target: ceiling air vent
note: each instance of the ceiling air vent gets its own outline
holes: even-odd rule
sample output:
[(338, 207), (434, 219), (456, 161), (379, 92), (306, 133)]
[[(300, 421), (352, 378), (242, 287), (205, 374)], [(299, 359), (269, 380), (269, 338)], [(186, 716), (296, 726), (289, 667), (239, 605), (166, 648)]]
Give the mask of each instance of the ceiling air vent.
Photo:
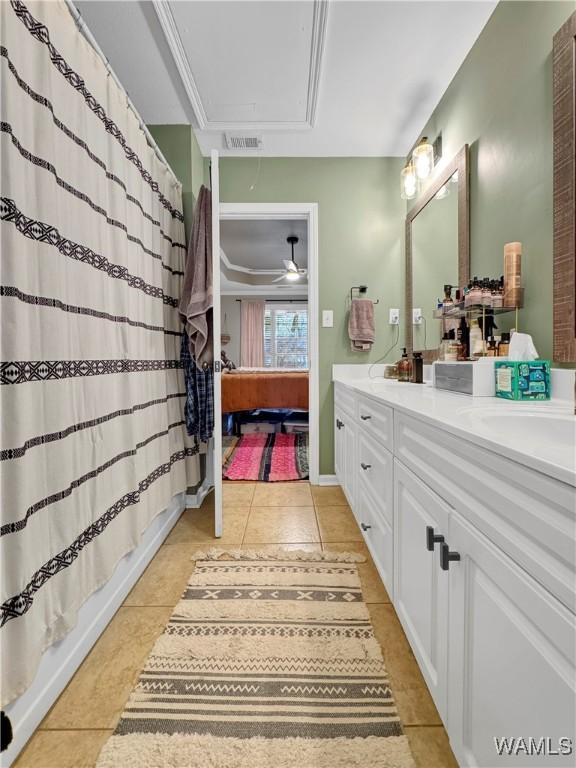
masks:
[(259, 150), (262, 146), (262, 137), (259, 135), (253, 135), (233, 133), (224, 133), (227, 148), (233, 150)]

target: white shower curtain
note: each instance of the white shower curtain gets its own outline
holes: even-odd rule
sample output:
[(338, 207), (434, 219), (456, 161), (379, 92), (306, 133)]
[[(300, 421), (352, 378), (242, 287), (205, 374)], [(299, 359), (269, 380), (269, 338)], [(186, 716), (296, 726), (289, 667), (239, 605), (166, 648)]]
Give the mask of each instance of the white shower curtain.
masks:
[(265, 300), (242, 300), (241, 305), (241, 367), (264, 367), (264, 332)]
[(110, 578), (118, 561), (137, 545), (151, 520), (169, 505), (174, 495), (199, 482), (197, 449), (187, 441), (183, 421), (184, 384), (179, 359), (181, 327), (177, 309), (186, 251), (180, 185), (150, 147), (122, 91), (108, 74), (104, 63), (79, 32), (65, 2), (10, 2), (0, 2), (1, 170), (1, 337), (1, 424), (0, 635), (2, 666), (2, 706), (21, 694), (31, 682), (43, 651), (73, 628), (79, 608), (93, 592)]

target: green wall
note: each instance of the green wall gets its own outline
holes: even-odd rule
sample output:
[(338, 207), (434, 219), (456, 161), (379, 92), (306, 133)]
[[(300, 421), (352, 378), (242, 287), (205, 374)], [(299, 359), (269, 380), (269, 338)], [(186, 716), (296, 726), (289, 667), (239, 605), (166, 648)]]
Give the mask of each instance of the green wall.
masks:
[(203, 158), (191, 126), (182, 124), (183, 125), (151, 125), (147, 126), (175, 174), (182, 184), (183, 208), (184, 212), (186, 233), (188, 237), (191, 224), (194, 204), (197, 193), (204, 180), (204, 165)]
[[(576, 7), (575, 2), (518, 2), (500, 2), (421, 134), (433, 137), (442, 132), (444, 157), (454, 156), (465, 142), (471, 145), (471, 272), (480, 275), (501, 275), (504, 243), (518, 239), (524, 243), (523, 271), (526, 296), (518, 327), (532, 334), (542, 357), (552, 356), (552, 36)], [(254, 158), (222, 158), (220, 162), (222, 202), (317, 202), (319, 206), (319, 309), (334, 309), (334, 329), (319, 329), (320, 351), (320, 473), (333, 473), (333, 418), (331, 364), (375, 361), (394, 343), (394, 330), (386, 323), (389, 307), (403, 307), (404, 283), (403, 225), (406, 207), (399, 195), (399, 175), (403, 162), (400, 158), (262, 158), (260, 173), (253, 191), (258, 161)], [(189, 224), (194, 195), (206, 176), (207, 160), (203, 160), (190, 126), (151, 126), (151, 131), (183, 184), (185, 214)], [(381, 300), (376, 308), (377, 340), (370, 354), (352, 353), (346, 333), (346, 301), (351, 285), (368, 284), (371, 296)], [(386, 360), (398, 359), (403, 336), (401, 319), (399, 343)]]
[(442, 131), (444, 157), (453, 157), (466, 142), (470, 145), (471, 177), (471, 274), (481, 276), (503, 274), (503, 244), (512, 241), (523, 242), (523, 280), (525, 288), (525, 307), (519, 315), (519, 330), (531, 333), (541, 357), (552, 358), (552, 266), (553, 244), (552, 199), (552, 43), (554, 34), (576, 8), (576, 2), (516, 2), (499, 4), (421, 133), (432, 138)]
[[(396, 332), (387, 323), (388, 307), (403, 307), (403, 226), (404, 204), (399, 195), (399, 175), (403, 161), (398, 158), (262, 158), (259, 177), (253, 192), (249, 188), (254, 182), (258, 161), (254, 158), (220, 158), (220, 197), (222, 202), (318, 202), (319, 233), (319, 309), (334, 309), (334, 328), (319, 328), (320, 368), (320, 474), (333, 474), (333, 403), (331, 368), (333, 363), (364, 363), (376, 360), (392, 345)], [(347, 300), (351, 285), (368, 284), (370, 296), (381, 301), (376, 308), (376, 343), (370, 353), (351, 352), (347, 333)], [(394, 360), (400, 356), (398, 345), (387, 359)]]

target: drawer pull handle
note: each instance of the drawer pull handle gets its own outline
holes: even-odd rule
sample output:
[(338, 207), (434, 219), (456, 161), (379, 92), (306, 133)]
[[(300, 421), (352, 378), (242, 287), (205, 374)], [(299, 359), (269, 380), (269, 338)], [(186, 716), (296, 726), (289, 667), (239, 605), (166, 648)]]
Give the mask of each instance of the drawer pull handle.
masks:
[(426, 526), (426, 542), (427, 550), (433, 552), (435, 548), (435, 543), (444, 543), (444, 536), (442, 535), (435, 534), (433, 526)]
[(440, 552), (440, 565), (443, 570), (448, 571), (449, 569), (450, 562), (460, 561), (461, 558), (459, 553), (454, 551), (450, 551), (448, 544), (442, 542)]
[(371, 466), (372, 465), (361, 462), (361, 468), (366, 471), (367, 470), (371, 468)]
[(371, 419), (371, 416), (369, 415), (365, 415), (361, 414), (360, 418), (365, 421)]
[(364, 524), (366, 523), (361, 523), (361, 527), (363, 531), (367, 531), (367, 530), (371, 529), (372, 526), (370, 525)]

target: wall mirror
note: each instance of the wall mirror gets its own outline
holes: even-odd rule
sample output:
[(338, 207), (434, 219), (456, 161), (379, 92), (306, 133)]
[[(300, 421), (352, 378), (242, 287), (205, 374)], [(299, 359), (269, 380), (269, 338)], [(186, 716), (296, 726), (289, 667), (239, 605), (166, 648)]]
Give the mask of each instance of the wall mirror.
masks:
[(554, 290), (553, 313), (553, 359), (557, 362), (576, 362), (576, 138), (576, 13), (574, 13), (554, 37), (553, 59), (554, 171)]
[[(441, 323), (432, 317), (438, 297), (442, 297), (443, 284), (462, 286), (469, 282), (470, 261), (469, 232), (469, 186), (468, 145), (465, 145), (455, 158), (438, 169), (430, 182), (408, 213), (406, 219), (406, 306), (405, 345), (409, 352), (416, 350), (425, 351), (425, 361), (435, 360), (441, 337)], [(423, 321), (418, 325), (412, 325), (414, 307), (421, 310)]]

